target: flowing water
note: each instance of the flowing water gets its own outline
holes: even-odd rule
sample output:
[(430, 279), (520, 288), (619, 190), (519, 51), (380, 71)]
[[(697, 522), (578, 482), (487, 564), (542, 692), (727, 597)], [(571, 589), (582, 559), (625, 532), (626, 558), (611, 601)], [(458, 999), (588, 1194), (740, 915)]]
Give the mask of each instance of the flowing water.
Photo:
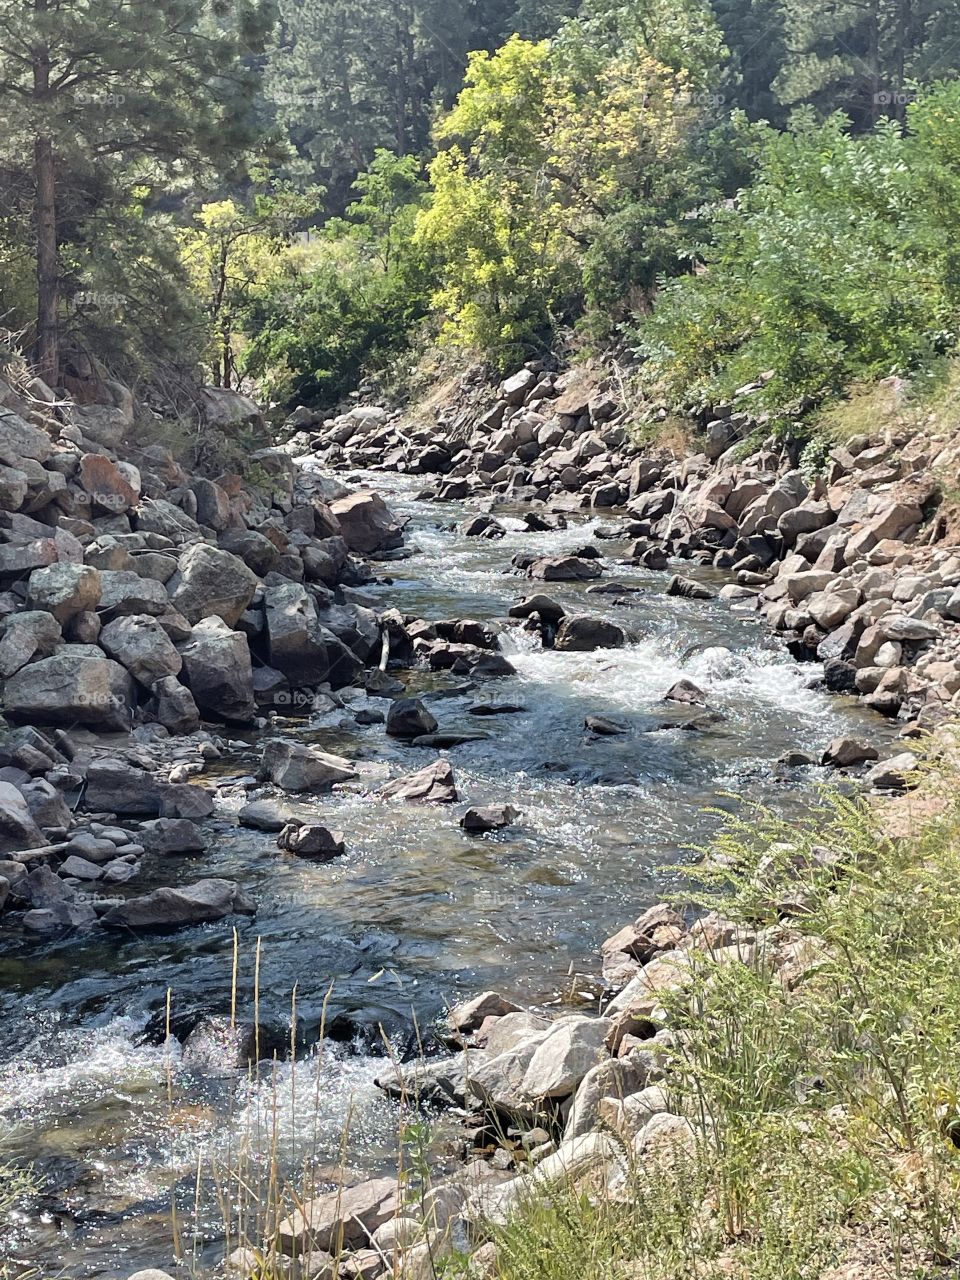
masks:
[[(397, 1114), (372, 1083), (385, 1064), (375, 1029), (381, 1024), (400, 1048), (409, 1048), (411, 1021), (426, 1029), (445, 1003), (491, 985), (525, 1004), (548, 1004), (590, 986), (600, 941), (677, 883), (670, 871), (717, 827), (709, 808), (735, 808), (739, 799), (761, 800), (788, 811), (801, 808), (818, 770), (783, 771), (774, 762), (788, 747), (816, 751), (839, 732), (882, 733), (856, 705), (814, 689), (816, 668), (796, 665), (760, 622), (715, 603), (666, 597), (666, 575), (616, 565), (623, 542), (602, 541), (608, 580), (632, 589), (618, 596), (588, 592), (583, 584), (546, 584), (545, 591), (568, 606), (619, 622), (637, 637), (628, 648), (583, 654), (544, 652), (530, 633), (513, 627), (502, 640), (517, 675), (470, 686), (452, 674), (402, 672), (410, 690), (425, 697), (444, 730), (482, 731), (490, 736), (449, 751), (463, 803), (441, 807), (381, 803), (362, 791), (301, 802), (347, 839), (347, 856), (322, 866), (277, 853), (273, 837), (236, 827), (229, 814), (246, 800), (256, 741), (238, 742), (217, 767), (222, 802), (210, 848), (203, 856), (145, 866), (135, 890), (212, 875), (237, 878), (257, 897), (259, 915), (153, 938), (79, 937), (43, 943), (0, 930), (0, 1156), (33, 1163), (41, 1196), (26, 1207), (0, 1253), (15, 1275), (36, 1266), (45, 1274), (106, 1277), (173, 1263), (171, 1198), (185, 1223), (192, 1217), (199, 1166), (200, 1262), (214, 1267), (224, 1251), (206, 1171), (229, 1162), (240, 1133), (265, 1124), (281, 1162), (295, 1164), (304, 1144), (334, 1165), (349, 1120), (349, 1163), (359, 1173), (389, 1166), (396, 1148)], [(368, 590), (379, 606), (429, 618), (501, 619), (528, 587), (509, 567), (515, 552), (567, 552), (590, 540), (598, 522), (573, 517), (563, 532), (516, 531), (499, 541), (463, 538), (455, 529), (464, 507), (414, 501), (420, 483), (403, 477), (366, 477), (408, 521), (409, 558), (381, 566), (385, 580)], [(300, 1027), (313, 1040), (323, 1013), (336, 1041), (300, 1061), (268, 1069), (262, 1082), (182, 1056), (177, 1038), (165, 1039), (167, 991), (174, 1032), (204, 1013), (229, 1014), (234, 925), (238, 933), (238, 1017), (252, 1017), (258, 945), (260, 1022), (288, 1022), (294, 986)], [(359, 728), (350, 716), (333, 715), (307, 739), (357, 759), (368, 778), (420, 768), (437, 754), (386, 739), (382, 724)], [(683, 675), (709, 690), (709, 705), (724, 717), (704, 732), (682, 729), (692, 710), (662, 703), (662, 694)], [(457, 824), (466, 804), (507, 802), (522, 812), (517, 826), (484, 838), (466, 836)], [(624, 736), (592, 738), (582, 725), (589, 713), (614, 718), (628, 729)], [(521, 711), (481, 719), (467, 711), (478, 700), (516, 704)]]

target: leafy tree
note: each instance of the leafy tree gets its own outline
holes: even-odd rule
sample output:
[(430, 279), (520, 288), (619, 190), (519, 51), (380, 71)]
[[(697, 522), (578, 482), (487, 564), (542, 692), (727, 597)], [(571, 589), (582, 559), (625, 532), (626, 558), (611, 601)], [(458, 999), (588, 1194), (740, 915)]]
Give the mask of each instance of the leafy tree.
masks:
[[(469, 60), (465, 86), (452, 112), (440, 122), (435, 135), (442, 148), (431, 167), (432, 203), (418, 220), (417, 239), (435, 260), (440, 281), (433, 300), (443, 319), (443, 337), (508, 363), (589, 308), (600, 329), (608, 326), (627, 297), (650, 289), (659, 273), (679, 269), (686, 212), (713, 193), (706, 150), (698, 155), (695, 144), (705, 115), (689, 75), (661, 62), (641, 43), (623, 45), (592, 19), (565, 24), (555, 42), (530, 43), (515, 36), (494, 54), (476, 53)], [(663, 46), (679, 57), (682, 49), (701, 50), (700, 36), (710, 26), (699, 9), (689, 42), (682, 36), (682, 26), (652, 4), (663, 19)], [(658, 43), (651, 14), (651, 42)]]
[(359, 176), (354, 186), (358, 199), (349, 206), (343, 219), (331, 219), (316, 239), (286, 255), (280, 272), (251, 294), (245, 325), (251, 339), (242, 364), (246, 372), (265, 380), (269, 395), (286, 403), (301, 401), (325, 407), (335, 405), (367, 373), (381, 370), (411, 342), (413, 331), (427, 313), (429, 294), (427, 267), (413, 244), (413, 225), (424, 199), (426, 189), (415, 160), (379, 150), (369, 171)]
[(255, 83), (255, 58), (272, 18), (266, 0), (37, 0), (1, 0), (0, 5), (0, 86), (8, 111), (3, 148), (13, 157), (31, 154), (32, 216), (36, 270), (36, 356), (42, 376), (57, 383), (59, 358), (62, 228), (59, 219), (68, 180), (90, 194), (100, 185), (146, 183), (158, 189), (167, 177), (192, 170), (212, 172), (237, 156), (250, 140), (248, 109)]
[(180, 235), (181, 253), (208, 318), (210, 364), (215, 385), (230, 388), (237, 368), (237, 346), (252, 299), (283, 272), (285, 257), (298, 222), (314, 210), (319, 192), (294, 193), (284, 190), (255, 196), (247, 209), (228, 199), (203, 205)]
[(766, 372), (771, 375), (755, 401), (776, 413), (793, 412), (840, 392), (853, 381), (920, 370), (957, 342), (960, 263), (955, 246), (960, 225), (960, 153), (956, 141), (956, 122), (960, 117), (960, 84), (938, 86), (908, 110), (908, 129), (884, 119), (866, 136), (851, 135), (847, 118), (837, 113), (819, 124), (809, 109), (788, 133), (769, 135), (756, 183), (743, 194), (736, 207), (717, 210), (712, 220), (712, 244), (705, 248), (700, 273), (666, 284), (653, 315), (640, 324), (647, 385), (674, 404), (702, 408), (728, 397), (735, 388)]

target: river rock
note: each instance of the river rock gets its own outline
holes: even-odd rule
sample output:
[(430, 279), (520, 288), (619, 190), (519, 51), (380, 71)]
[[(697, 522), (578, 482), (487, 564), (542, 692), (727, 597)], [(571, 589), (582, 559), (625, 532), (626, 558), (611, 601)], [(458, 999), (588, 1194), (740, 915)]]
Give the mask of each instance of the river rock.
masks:
[(534, 560), (527, 569), (528, 577), (545, 581), (578, 581), (591, 580), (601, 576), (602, 568), (596, 559), (573, 556), (542, 557)]
[(7, 680), (4, 691), (4, 712), (15, 721), (62, 724), (67, 721), (102, 729), (124, 730), (130, 727), (134, 702), (134, 685), (127, 671), (117, 663), (104, 657), (98, 649), (79, 645), (67, 647), (54, 655), (23, 667)]
[(239, 810), (238, 819), (241, 826), (265, 832), (279, 833), (291, 822), (291, 815), (288, 810), (272, 801), (259, 800), (248, 803)]
[(0, 624), (0, 677), (6, 679), (33, 660), (51, 656), (62, 640), (61, 625), (54, 616), (45, 611), (31, 610), (12, 615)]
[(151, 705), (156, 721), (172, 734), (185, 735), (198, 731), (200, 724), (200, 713), (192, 694), (175, 676), (167, 676), (156, 681), (152, 687), (153, 700)]
[(693, 579), (674, 574), (667, 583), (666, 595), (690, 599), (707, 600), (714, 599), (716, 594), (711, 588)]
[(283, 739), (270, 739), (264, 745), (257, 776), (262, 780), (268, 780), (287, 792), (328, 791), (334, 784), (354, 778), (357, 774), (348, 759)]
[(164, 887), (142, 896), (131, 898), (109, 909), (100, 919), (105, 928), (116, 930), (168, 930), (219, 920), (231, 914), (256, 914), (255, 902), (233, 882), (216, 878), (210, 878), (179, 888)]
[(5, 781), (0, 781), (0, 854), (17, 852), (23, 850), (43, 847), (46, 842), (30, 811), (24, 796), (18, 788)]
[(598, 649), (617, 648), (623, 647), (626, 641), (625, 632), (618, 626), (602, 619), (583, 616), (566, 616), (561, 621), (556, 635), (554, 647), (559, 651), (586, 652)]
[(504, 828), (513, 824), (519, 816), (518, 811), (508, 804), (470, 807), (460, 820), (460, 826), (469, 833), (483, 833)]
[(167, 592), (174, 607), (192, 623), (214, 616), (220, 617), (230, 627), (235, 626), (253, 598), (258, 582), (257, 577), (241, 559), (227, 551), (204, 543), (198, 543), (186, 548), (180, 556), (177, 572), (167, 585)]
[(399, 1201), (399, 1189), (395, 1178), (382, 1178), (367, 1181), (352, 1187), (339, 1188), (306, 1202), (277, 1227), (277, 1241), (281, 1252), (287, 1256), (300, 1256), (313, 1250), (322, 1250), (339, 1255), (343, 1249), (355, 1249), (365, 1244), (374, 1231), (396, 1215)]
[(492, 989), (453, 1006), (447, 1013), (446, 1021), (454, 1031), (464, 1034), (477, 1030), (488, 1019), (498, 1019), (511, 1014), (519, 1014), (524, 1012), (520, 1006)]
[(824, 751), (821, 758), (821, 764), (837, 768), (846, 768), (866, 761), (877, 760), (879, 756), (877, 749), (868, 744), (849, 737), (840, 737), (832, 740)]
[(562, 605), (545, 594), (534, 594), (509, 607), (508, 613), (510, 617), (527, 618), (535, 614), (545, 623), (557, 625), (565, 615), (565, 611)]
[(101, 598), (102, 579), (98, 570), (85, 564), (60, 563), (34, 570), (30, 576), (27, 601), (29, 609), (49, 612), (62, 627), (80, 612), (96, 610)]
[(142, 823), (140, 830), (140, 835), (149, 851), (164, 855), (203, 853), (207, 846), (206, 839), (197, 824), (190, 819), (165, 817)]
[(435, 763), (417, 772), (397, 779), (389, 783), (380, 790), (378, 794), (381, 799), (393, 799), (416, 802), (454, 803), (459, 799), (452, 768), (446, 760), (440, 760)]
[(584, 1076), (574, 1095), (564, 1132), (565, 1141), (600, 1127), (602, 1102), (611, 1099), (621, 1101), (643, 1089), (648, 1081), (653, 1061), (652, 1055), (635, 1052), (624, 1058), (609, 1058), (596, 1064)]
[(584, 726), (586, 730), (599, 736), (622, 736), (628, 732), (626, 727), (605, 717), (596, 715), (587, 715), (584, 721)]
[(265, 622), (270, 664), (290, 679), (294, 684), (314, 686), (323, 682), (327, 677), (330, 665), (324, 629), (321, 625), (313, 599), (302, 584), (290, 582), (273, 582), (268, 584), (265, 593)]
[(330, 509), (340, 526), (343, 537), (350, 551), (368, 555), (396, 548), (402, 545), (403, 539), (402, 527), (398, 524), (379, 494), (363, 491), (335, 501), (330, 505)]
[(149, 615), (128, 615), (117, 619), (102, 628), (99, 639), (101, 647), (143, 685), (149, 688), (157, 681), (169, 676), (176, 676), (182, 668), (182, 658), (156, 619)]
[(251, 659), (247, 638), (241, 633), (232, 631), (220, 617), (204, 618), (194, 627), (189, 641), (179, 647), (183, 662), (183, 675), (196, 703), (199, 708), (227, 721), (248, 722), (256, 716)]
[(867, 772), (864, 780), (867, 785), (878, 790), (900, 792), (908, 789), (908, 778), (918, 766), (918, 759), (912, 752), (903, 752), (871, 767)]
[(435, 733), (439, 723), (418, 698), (402, 698), (391, 703), (386, 718), (386, 733), (392, 737), (411, 739), (422, 735)]
[(707, 700), (707, 694), (693, 682), (685, 678), (681, 678), (672, 685), (664, 695), (664, 700), (690, 705), (705, 705)]
[(532, 1099), (554, 1098), (561, 1099), (572, 1094), (590, 1069), (608, 1055), (605, 1040), (613, 1028), (612, 1020), (605, 1018), (592, 1018), (574, 1015), (557, 1021), (537, 1048), (524, 1075), (521, 1087), (523, 1094)]
[(283, 828), (278, 837), (277, 844), (279, 848), (301, 857), (322, 861), (330, 860), (345, 855), (345, 845), (342, 831), (333, 832), (318, 823), (290, 823)]

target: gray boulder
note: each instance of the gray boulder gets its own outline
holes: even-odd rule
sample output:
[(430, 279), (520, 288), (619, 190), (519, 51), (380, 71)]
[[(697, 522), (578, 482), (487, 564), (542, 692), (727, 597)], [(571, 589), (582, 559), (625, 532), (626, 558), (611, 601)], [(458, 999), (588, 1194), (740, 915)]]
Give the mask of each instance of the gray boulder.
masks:
[(601, 565), (595, 559), (569, 556), (544, 557), (536, 560), (529, 566), (527, 573), (530, 578), (546, 581), (579, 581), (595, 579), (601, 576), (602, 570)]
[(153, 579), (142, 577), (133, 570), (100, 571), (101, 592), (99, 610), (103, 620), (129, 615), (141, 615), (160, 616), (169, 609), (170, 603), (164, 585)]
[(386, 718), (386, 733), (390, 736), (405, 739), (412, 739), (422, 735), (435, 733), (439, 723), (418, 698), (403, 698), (395, 701), (390, 705)]
[(334, 832), (322, 825), (315, 823), (291, 823), (284, 827), (277, 838), (277, 844), (280, 849), (290, 852), (298, 856), (319, 861), (326, 861), (342, 856), (345, 852), (345, 845), (342, 832)]
[(150, 707), (157, 722), (171, 734), (184, 735), (192, 733), (199, 729), (201, 721), (199, 710), (191, 691), (174, 676), (170, 675), (157, 680), (152, 687), (153, 698)]
[(63, 638), (60, 624), (52, 614), (42, 611), (26, 611), (9, 617), (0, 624), (0, 678), (7, 678), (32, 660), (51, 656)]
[(0, 781), (0, 854), (12, 853), (43, 846), (46, 842), (30, 811), (24, 794), (9, 782)]
[(156, 619), (149, 615), (128, 615), (117, 619), (102, 628), (99, 638), (100, 645), (108, 654), (126, 668), (135, 679), (148, 688), (165, 677), (176, 676), (182, 668), (182, 658)]
[(135, 697), (133, 680), (125, 669), (90, 646), (69, 646), (53, 656), (24, 666), (5, 683), (4, 697), (6, 714), (15, 721), (60, 724), (70, 721), (97, 728), (122, 730), (130, 727)]
[(35, 570), (31, 573), (28, 588), (28, 605), (30, 609), (48, 612), (63, 626), (78, 613), (95, 610), (101, 601), (101, 575), (95, 568), (83, 564), (59, 563)]
[(232, 631), (219, 616), (202, 619), (194, 628), (190, 640), (179, 647), (183, 662), (183, 675), (198, 708), (225, 720), (244, 723), (254, 719), (256, 714), (251, 659), (247, 638), (241, 633)]
[(166, 586), (172, 605), (192, 623), (214, 616), (220, 617), (230, 627), (235, 626), (253, 598), (258, 581), (256, 576), (240, 558), (220, 548), (198, 543), (186, 548), (180, 556), (177, 572)]
[(328, 791), (334, 784), (354, 778), (356, 774), (352, 764), (344, 758), (283, 739), (271, 739), (264, 744), (258, 776), (261, 780), (270, 781), (287, 792)]
[(256, 904), (234, 882), (212, 877), (181, 888), (164, 887), (142, 896), (131, 898), (109, 909), (99, 920), (104, 928), (122, 931), (150, 930), (163, 931), (220, 920), (231, 914), (256, 914)]
[(284, 674), (293, 684), (311, 686), (324, 682), (330, 670), (325, 630), (320, 623), (313, 598), (301, 584), (293, 582), (268, 584), (265, 593), (265, 611), (268, 648), (270, 665)]
[(568, 616), (560, 621), (555, 641), (555, 648), (560, 651), (585, 652), (603, 648), (620, 648), (626, 643), (626, 635), (620, 627), (602, 619), (583, 616)]

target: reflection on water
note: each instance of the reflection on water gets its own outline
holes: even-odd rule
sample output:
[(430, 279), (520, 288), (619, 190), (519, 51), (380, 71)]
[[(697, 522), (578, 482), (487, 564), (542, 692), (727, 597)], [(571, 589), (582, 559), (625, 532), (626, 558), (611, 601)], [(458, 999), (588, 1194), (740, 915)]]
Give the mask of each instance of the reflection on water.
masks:
[[(703, 811), (726, 792), (787, 807), (801, 804), (807, 779), (781, 777), (771, 763), (787, 748), (820, 749), (833, 735), (864, 724), (862, 712), (809, 687), (816, 669), (796, 666), (757, 622), (714, 603), (665, 597), (665, 575), (615, 565), (624, 543), (603, 540), (608, 580), (644, 590), (619, 597), (577, 584), (545, 584), (565, 606), (616, 621), (635, 638), (626, 649), (579, 654), (542, 652), (530, 633), (511, 627), (502, 642), (518, 674), (474, 688), (448, 675), (410, 672), (409, 686), (429, 699), (443, 730), (480, 730), (490, 736), (450, 751), (463, 803), (438, 809), (383, 803), (355, 792), (304, 801), (323, 821), (345, 831), (347, 857), (319, 866), (278, 853), (272, 837), (237, 828), (231, 816), (248, 795), (226, 777), (209, 852), (147, 868), (138, 887), (217, 874), (238, 879), (258, 898), (259, 916), (148, 940), (93, 936), (40, 945), (0, 932), (0, 1116), (9, 1127), (4, 1149), (34, 1161), (42, 1186), (42, 1221), (28, 1213), (0, 1255), (69, 1276), (111, 1276), (171, 1262), (170, 1196), (192, 1203), (197, 1168), (230, 1156), (244, 1133), (267, 1128), (282, 1157), (295, 1164), (305, 1133), (324, 1161), (337, 1162), (344, 1123), (350, 1120), (350, 1163), (359, 1171), (383, 1167), (396, 1142), (396, 1116), (372, 1084), (384, 1061), (371, 1052), (381, 1024), (403, 1050), (414, 1018), (425, 1029), (446, 1001), (489, 985), (528, 1003), (547, 1003), (568, 985), (568, 968), (594, 972), (599, 941), (674, 883), (669, 869), (708, 838), (716, 820)], [(391, 582), (371, 589), (383, 606), (430, 618), (500, 618), (530, 586), (507, 570), (516, 551), (567, 552), (591, 539), (596, 520), (546, 534), (514, 531), (498, 542), (462, 538), (452, 528), (465, 509), (414, 503), (416, 481), (377, 476), (375, 482), (407, 517), (410, 558), (383, 567)], [(224, 1073), (212, 1078), (182, 1060), (177, 1040), (164, 1041), (164, 1008), (170, 988), (174, 1027), (189, 1026), (201, 1013), (229, 1013), (234, 922), (239, 934), (240, 1017), (252, 1017), (256, 939), (261, 938), (261, 1020), (280, 1026), (288, 1015), (293, 987), (307, 1041), (314, 1039), (327, 1001), (327, 1025), (361, 1047), (324, 1048), (293, 1072), (284, 1064), (258, 1086)], [(351, 726), (310, 733), (310, 740), (397, 773), (430, 763), (436, 753), (386, 740), (382, 726)], [(517, 826), (481, 840), (464, 835), (457, 822), (467, 804), (509, 801), (523, 814)], [(682, 729), (692, 711), (662, 702), (663, 692), (682, 675), (702, 686), (720, 718), (703, 732)], [(213, 1265), (222, 1253), (216, 1208), (206, 1186), (202, 1187), (203, 1259)], [(613, 718), (627, 731), (619, 737), (594, 737), (583, 730), (589, 713)], [(519, 713), (477, 718), (467, 709), (479, 699), (521, 704)], [(253, 741), (226, 761), (225, 774), (250, 774), (256, 746)]]

